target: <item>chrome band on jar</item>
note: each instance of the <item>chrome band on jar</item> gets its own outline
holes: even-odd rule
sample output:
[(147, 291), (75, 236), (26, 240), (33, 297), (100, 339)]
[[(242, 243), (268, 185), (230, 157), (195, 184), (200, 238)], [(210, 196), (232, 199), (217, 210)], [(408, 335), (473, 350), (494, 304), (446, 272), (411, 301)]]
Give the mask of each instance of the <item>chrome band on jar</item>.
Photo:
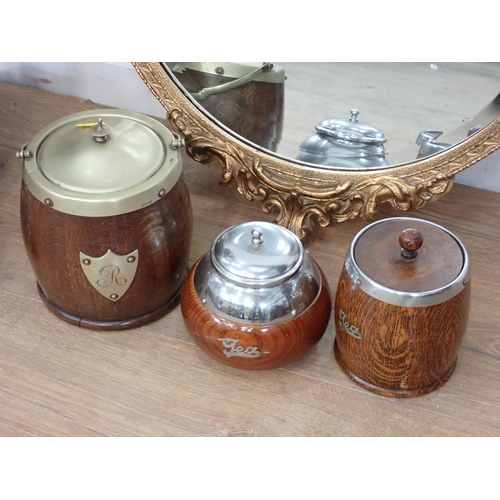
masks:
[(231, 227), (219, 235), (214, 242), (209, 252), (200, 260), (194, 276), (194, 286), (196, 293), (207, 309), (222, 317), (244, 323), (255, 324), (272, 324), (296, 317), (312, 304), (321, 290), (322, 283), (320, 271), (309, 256), (296, 236), (285, 228), (269, 223), (251, 222)]
[[(389, 304), (406, 307), (421, 307), (439, 304), (448, 300), (456, 296), (463, 290), (470, 280), (470, 267), (468, 254), (463, 244), (452, 232), (437, 224), (427, 221), (421, 221), (425, 223), (441, 230), (452, 238), (458, 246), (462, 254), (463, 262), (462, 268), (459, 274), (449, 283), (445, 286), (439, 288), (426, 291), (416, 292), (408, 292), (395, 289), (384, 286), (367, 276), (358, 266), (354, 255), (356, 246), (359, 240), (364, 234), (375, 226), (386, 222), (386, 220), (380, 220), (369, 225), (359, 232), (353, 240), (347, 252), (345, 263), (345, 267), (348, 274), (352, 280), (359, 288), (372, 297)], [(392, 221), (407, 221), (408, 225), (421, 219), (405, 217), (391, 218)]]

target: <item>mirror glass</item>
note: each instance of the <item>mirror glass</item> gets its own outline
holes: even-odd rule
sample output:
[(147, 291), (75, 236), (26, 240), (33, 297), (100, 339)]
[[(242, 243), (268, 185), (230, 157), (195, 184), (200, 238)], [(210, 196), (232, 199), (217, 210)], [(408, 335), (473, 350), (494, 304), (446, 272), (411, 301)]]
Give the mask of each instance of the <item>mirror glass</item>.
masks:
[(221, 122), (246, 139), (284, 158), (328, 168), (375, 169), (405, 164), (439, 152), (463, 140), (496, 118), (500, 112), (499, 80), (500, 62), (379, 63), (302, 63), (298, 62), (270, 63), (215, 63), (166, 63), (180, 83), (200, 105)]

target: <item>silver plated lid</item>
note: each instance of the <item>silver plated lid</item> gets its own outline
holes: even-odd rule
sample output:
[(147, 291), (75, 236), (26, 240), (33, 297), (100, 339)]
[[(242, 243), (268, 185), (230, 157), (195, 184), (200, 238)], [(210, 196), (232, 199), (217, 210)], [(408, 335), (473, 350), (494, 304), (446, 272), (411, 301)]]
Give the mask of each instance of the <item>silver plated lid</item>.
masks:
[(348, 120), (337, 118), (325, 119), (315, 126), (317, 132), (337, 140), (350, 143), (378, 146), (384, 144), (387, 140), (381, 130), (367, 123), (358, 121), (359, 110), (355, 109), (351, 109), (351, 115)]
[(106, 114), (104, 123), (101, 117), (96, 123), (84, 118), (81, 123), (68, 123), (54, 130), (41, 144), (38, 153), (39, 168), (48, 179), (55, 184), (69, 190), (84, 193), (104, 193), (115, 192), (130, 188), (142, 183), (158, 171), (163, 163), (166, 153), (160, 137), (149, 126), (126, 116)]
[(99, 217), (118, 215), (141, 209), (159, 200), (173, 188), (182, 174), (182, 160), (178, 148), (183, 144), (161, 122), (142, 114), (120, 109), (99, 109), (72, 114), (53, 122), (37, 133), (18, 155), (23, 161), (23, 181), (33, 196), (52, 209), (73, 215)]
[(220, 234), (213, 243), (211, 249), (211, 257), (214, 266), (222, 276), (235, 283), (251, 287), (266, 287), (273, 286), (287, 279), (295, 273), (301, 266), (304, 258), (303, 246), (297, 236), (290, 231), (278, 225), (266, 222), (248, 222), (231, 227)]
[(382, 168), (388, 165), (384, 144), (386, 139), (383, 133), (377, 128), (365, 122), (359, 122), (357, 118), (359, 113), (358, 109), (351, 109), (351, 116), (349, 120), (337, 118), (326, 119), (316, 125), (316, 133), (303, 141), (299, 148), (298, 160), (319, 165), (323, 167), (344, 167), (362, 169)]
[(270, 324), (284, 321), (297, 317), (313, 304), (321, 289), (322, 280), (319, 268), (304, 250), (301, 242), (292, 232), (285, 228), (268, 222), (247, 222), (230, 228), (223, 232), (216, 238), (209, 251), (200, 260), (195, 271), (193, 280), (196, 293), (204, 306), (219, 317), (248, 324)]

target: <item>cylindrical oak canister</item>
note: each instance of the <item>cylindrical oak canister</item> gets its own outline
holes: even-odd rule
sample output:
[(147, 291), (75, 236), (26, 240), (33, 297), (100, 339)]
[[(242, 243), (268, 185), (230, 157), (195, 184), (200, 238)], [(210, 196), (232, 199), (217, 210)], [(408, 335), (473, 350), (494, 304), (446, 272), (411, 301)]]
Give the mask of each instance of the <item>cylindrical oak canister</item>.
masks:
[(189, 192), (184, 177), (179, 149), (183, 142), (156, 120), (140, 114), (122, 110), (103, 109), (69, 115), (49, 125), (37, 134), (17, 155), (23, 159), (23, 178), (21, 190), (21, 225), (25, 247), (38, 284), (38, 290), (46, 306), (60, 318), (79, 326), (97, 330), (119, 330), (135, 327), (157, 319), (168, 312), (179, 303), (182, 286), (188, 272), (188, 262), (192, 230), (192, 216)]
[(202, 351), (219, 362), (237, 368), (256, 370), (279, 368), (300, 359), (321, 339), (328, 325), (332, 307), (330, 291), (324, 274), (310, 256), (305, 252), (299, 239), (287, 229), (267, 222), (249, 222), (231, 227), (219, 235), (213, 243), (210, 251), (198, 260), (191, 270), (184, 285), (181, 298), (181, 308), (186, 328)]
[(466, 331), (470, 309), (471, 287), (469, 261), (465, 247), (457, 237), (441, 226), (421, 219), (398, 217), (372, 223), (359, 232), (350, 245), (338, 284), (335, 301), (335, 317), (336, 337), (334, 343), (335, 356), (342, 370), (355, 382), (366, 389), (385, 396), (408, 397), (423, 395), (435, 390), (447, 381), (455, 369), (459, 350)]

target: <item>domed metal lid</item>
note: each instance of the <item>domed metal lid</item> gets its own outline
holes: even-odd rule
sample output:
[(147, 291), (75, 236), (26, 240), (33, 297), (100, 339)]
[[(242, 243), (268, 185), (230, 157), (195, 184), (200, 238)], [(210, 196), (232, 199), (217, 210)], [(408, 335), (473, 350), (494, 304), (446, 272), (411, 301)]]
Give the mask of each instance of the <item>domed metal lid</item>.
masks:
[(214, 266), (220, 274), (229, 280), (238, 284), (253, 287), (269, 287), (281, 282), (293, 275), (301, 267), (304, 257), (303, 247), (297, 236), (287, 229), (281, 226), (266, 222), (247, 222), (227, 229), (218, 236), (211, 247), (211, 258)]
[(59, 186), (74, 191), (86, 193), (104, 193), (120, 191), (140, 184), (157, 172), (162, 165), (165, 157), (165, 147), (157, 134), (149, 127), (129, 117), (103, 113), (102, 117), (68, 122), (51, 132), (39, 148), (38, 155), (39, 168), (50, 181)]
[(172, 134), (165, 125), (148, 116), (126, 110), (112, 109), (100, 109), (72, 114), (53, 122), (37, 133), (18, 155), (23, 161), (23, 180), (33, 196), (54, 210), (74, 215), (103, 217), (122, 214), (140, 209), (153, 203), (167, 194), (176, 184), (182, 173), (182, 159), (178, 150), (183, 144), (183, 139)]
[(346, 263), (346, 267), (354, 282), (370, 295), (391, 304), (411, 306), (433, 305), (447, 300), (460, 292), (469, 281), (469, 265), (467, 253), (462, 243), (451, 232), (436, 224), (424, 220), (404, 217), (386, 219), (370, 224), (355, 237), (348, 252)]
[(385, 143), (386, 139), (382, 131), (375, 127), (365, 122), (359, 122), (357, 118), (360, 112), (356, 109), (352, 109), (350, 118), (348, 120), (337, 118), (326, 119), (320, 122), (315, 128), (318, 133), (340, 141), (357, 144), (375, 146), (379, 146)]

